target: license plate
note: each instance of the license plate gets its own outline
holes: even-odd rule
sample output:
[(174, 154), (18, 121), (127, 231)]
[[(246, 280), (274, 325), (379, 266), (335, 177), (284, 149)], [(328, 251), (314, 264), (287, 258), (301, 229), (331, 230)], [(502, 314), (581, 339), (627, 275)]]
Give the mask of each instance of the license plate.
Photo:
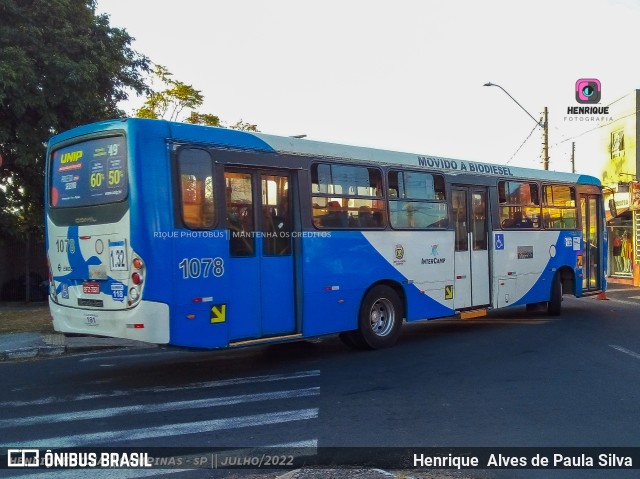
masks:
[(86, 294), (99, 294), (100, 292), (100, 287), (99, 283), (95, 282), (84, 282), (83, 285), (83, 293)]
[(127, 262), (126, 245), (125, 241), (109, 241), (109, 255), (110, 271), (128, 271)]

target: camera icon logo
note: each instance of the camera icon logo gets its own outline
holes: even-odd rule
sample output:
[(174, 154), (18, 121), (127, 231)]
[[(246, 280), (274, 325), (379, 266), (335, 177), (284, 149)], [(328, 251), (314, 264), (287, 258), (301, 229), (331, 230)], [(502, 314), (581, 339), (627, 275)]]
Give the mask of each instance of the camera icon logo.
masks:
[(576, 102), (583, 104), (596, 104), (600, 102), (601, 98), (601, 84), (599, 80), (595, 79), (580, 79), (576, 81), (575, 92)]

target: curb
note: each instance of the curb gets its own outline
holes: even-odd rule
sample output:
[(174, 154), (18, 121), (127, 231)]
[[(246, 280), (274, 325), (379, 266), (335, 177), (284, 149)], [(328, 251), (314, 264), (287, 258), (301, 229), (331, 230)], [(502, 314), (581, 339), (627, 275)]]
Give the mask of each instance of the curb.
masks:
[(65, 353), (66, 348), (63, 346), (47, 346), (38, 346), (22, 348), (1, 352), (0, 360), (9, 360), (30, 359), (41, 356), (42, 357), (52, 357), (59, 356)]
[(136, 348), (140, 349), (157, 348), (158, 345), (131, 340), (86, 336), (66, 337), (62, 334), (43, 334), (38, 339), (33, 338), (33, 342), (42, 343), (27, 346), (9, 347), (4, 350), (0, 350), (0, 361), (25, 360), (37, 358), (49, 358), (62, 356), (66, 353), (78, 353), (102, 350), (110, 350), (124, 348)]

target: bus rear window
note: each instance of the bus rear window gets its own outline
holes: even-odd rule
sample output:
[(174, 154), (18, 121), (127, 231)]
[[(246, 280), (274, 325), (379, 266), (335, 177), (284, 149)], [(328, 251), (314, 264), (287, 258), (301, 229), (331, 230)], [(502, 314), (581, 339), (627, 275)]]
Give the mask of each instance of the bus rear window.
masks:
[(53, 152), (50, 159), (51, 165), (50, 206), (59, 208), (90, 206), (118, 202), (124, 200), (127, 196), (128, 190), (126, 149), (124, 136), (111, 137), (94, 139), (61, 148)]

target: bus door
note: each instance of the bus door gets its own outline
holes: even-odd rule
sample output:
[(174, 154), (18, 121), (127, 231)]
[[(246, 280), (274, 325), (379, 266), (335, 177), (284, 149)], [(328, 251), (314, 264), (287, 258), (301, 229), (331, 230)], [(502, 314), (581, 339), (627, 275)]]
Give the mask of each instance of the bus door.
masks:
[(229, 241), (229, 258), (228, 262), (229, 284), (228, 330), (229, 340), (252, 339), (290, 334), (296, 332), (294, 297), (294, 269), (292, 231), (293, 226), (291, 174), (278, 170), (271, 170), (236, 168), (226, 168), (224, 173), (225, 189), (225, 212)]
[(602, 288), (600, 277), (601, 268), (600, 259), (600, 246), (602, 243), (601, 233), (602, 229), (598, 223), (600, 203), (600, 197), (596, 195), (581, 194), (580, 198), (583, 244), (583, 291), (594, 291)]
[(468, 186), (453, 186), (452, 191), (452, 211), (454, 219), (455, 237), (454, 272), (455, 276), (454, 299), (454, 308), (459, 309), (486, 305), (490, 304), (490, 286), (488, 240), (488, 210), (487, 191), (486, 187)]

